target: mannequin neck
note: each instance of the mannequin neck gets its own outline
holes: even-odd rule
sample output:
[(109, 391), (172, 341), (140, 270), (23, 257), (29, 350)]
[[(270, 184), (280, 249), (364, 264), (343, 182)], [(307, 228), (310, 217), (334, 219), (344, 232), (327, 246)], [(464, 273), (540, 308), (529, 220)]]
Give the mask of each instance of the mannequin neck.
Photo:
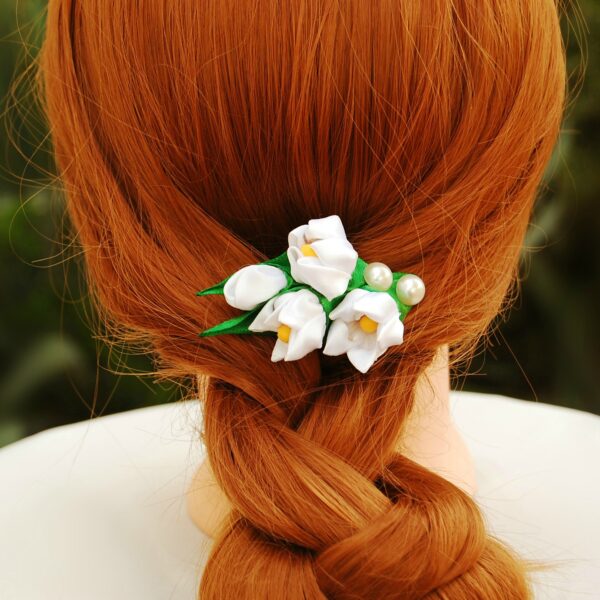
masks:
[[(449, 403), (450, 391), (448, 357), (448, 347), (443, 345), (438, 352), (434, 360), (418, 381), (415, 391), (415, 402), (397, 446), (398, 452), (442, 476), (470, 494), (474, 494), (476, 490), (475, 474), (472, 459), (462, 438), (456, 429), (451, 417)], [(231, 505), (215, 479), (207, 459), (198, 468), (187, 493), (187, 509), (191, 518), (201, 531), (210, 537), (214, 537), (219, 527), (231, 509)]]

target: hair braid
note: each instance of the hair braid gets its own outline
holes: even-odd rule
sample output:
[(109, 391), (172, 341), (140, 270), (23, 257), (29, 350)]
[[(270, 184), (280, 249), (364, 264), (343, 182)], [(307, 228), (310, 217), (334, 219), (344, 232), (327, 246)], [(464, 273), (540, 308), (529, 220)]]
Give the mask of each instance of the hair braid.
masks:
[[(219, 383), (211, 382), (205, 408), (205, 438), (213, 470), (234, 508), (219, 537), (202, 582), (201, 597), (280, 598), (423, 598), (436, 590), (441, 599), (447, 584), (454, 598), (474, 598), (487, 586), (496, 593), (501, 585), (516, 598), (525, 597), (527, 588), (515, 558), (505, 546), (486, 535), (483, 519), (475, 502), (455, 485), (390, 449), (403, 424), (390, 416), (401, 413), (400, 404), (410, 404), (412, 399), (396, 396), (405, 370), (401, 359), (395, 366), (394, 374), (367, 388), (329, 385), (316, 401), (305, 393), (305, 402), (311, 405), (296, 429), (271, 414), (260, 402)], [(257, 578), (268, 578), (274, 564), (284, 564), (294, 582), (293, 592), (281, 586), (288, 578), (257, 584)], [(270, 547), (263, 565), (243, 560), (255, 545)], [(341, 445), (329, 434), (333, 423), (355, 442)], [(504, 564), (507, 576), (499, 583), (496, 570), (486, 573), (485, 563)], [(347, 419), (349, 403), (365, 407), (361, 416)], [(235, 575), (223, 578), (218, 565), (235, 565)], [(455, 580), (474, 569), (482, 573), (458, 584)], [(422, 370), (433, 357), (433, 352), (420, 357)], [(309, 422), (310, 438), (302, 425)], [(414, 380), (415, 372), (404, 375)], [(282, 555), (274, 558), (277, 547)], [(416, 369), (412, 360), (409, 371)], [(332, 441), (337, 449), (327, 447)]]

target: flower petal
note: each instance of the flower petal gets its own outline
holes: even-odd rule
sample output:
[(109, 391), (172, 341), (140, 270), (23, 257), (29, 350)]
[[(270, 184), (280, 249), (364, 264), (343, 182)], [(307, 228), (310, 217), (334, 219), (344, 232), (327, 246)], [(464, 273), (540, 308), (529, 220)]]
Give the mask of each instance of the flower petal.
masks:
[(304, 289), (296, 292), (292, 292), (284, 295), (288, 299), (282, 307), (278, 315), (278, 320), (293, 329), (300, 329), (315, 316), (324, 314), (324, 310), (316, 295), (309, 290)]
[(398, 318), (392, 318), (379, 325), (376, 335), (378, 344), (386, 348), (403, 343), (404, 325), (402, 321)]
[(323, 310), (321, 315), (317, 315), (298, 330), (292, 330), (285, 359), (287, 361), (297, 360), (302, 358), (312, 351), (322, 347), (322, 343), (325, 330), (325, 314)]
[(349, 335), (348, 325), (342, 320), (338, 319), (331, 323), (327, 336), (326, 344), (323, 353), (330, 356), (337, 356), (346, 353), (352, 345)]
[(351, 275), (357, 265), (358, 254), (346, 239), (331, 238), (315, 241), (311, 245), (321, 263), (325, 266), (338, 269)]
[(370, 318), (379, 323), (384, 322), (389, 319), (399, 315), (399, 311), (395, 302), (391, 296), (385, 292), (369, 292), (356, 300), (353, 308), (360, 314), (366, 315)]
[[(366, 373), (381, 353), (375, 343), (370, 343), (366, 345), (357, 345), (349, 349), (347, 353), (348, 358), (353, 365), (362, 373)], [(370, 336), (373, 338), (376, 336)]]
[(235, 272), (226, 282), (223, 289), (225, 299), (227, 303), (236, 308), (243, 310), (251, 310), (276, 294), (287, 285), (287, 280), (283, 271), (276, 267), (268, 265), (249, 265)]
[(344, 293), (347, 288), (351, 275), (340, 270), (324, 266), (313, 257), (303, 257), (294, 262), (290, 259), (292, 277), (297, 281), (308, 284), (320, 293), (330, 300)]
[(291, 247), (296, 247), (298, 248), (305, 244), (306, 242), (305, 234), (309, 226), (305, 224), (300, 226), (299, 226), (289, 232), (288, 237), (288, 245)]
[(349, 339), (353, 346), (356, 345), (363, 345), (371, 343), (374, 339), (376, 343), (376, 335), (373, 333), (367, 333), (360, 327), (359, 322), (356, 320), (348, 322)]
[(278, 306), (276, 311), (276, 301), (287, 294), (271, 299), (263, 306), (253, 321), (247, 328), (251, 331), (259, 332), (270, 331), (276, 331), (279, 324), (277, 318), (277, 314), (281, 308)]
[(360, 317), (360, 315), (355, 308), (355, 304), (365, 295), (369, 294), (369, 290), (355, 289), (350, 291), (330, 314), (330, 318), (334, 320), (337, 319), (341, 319), (347, 322), (353, 321)]
[(288, 344), (277, 338), (272, 352), (271, 359), (272, 362), (277, 362), (284, 359), (286, 355), (288, 347)]
[(341, 220), (338, 215), (333, 215), (323, 218), (308, 220), (308, 227), (305, 233), (305, 239), (312, 241), (330, 238), (337, 238), (346, 239), (346, 234)]

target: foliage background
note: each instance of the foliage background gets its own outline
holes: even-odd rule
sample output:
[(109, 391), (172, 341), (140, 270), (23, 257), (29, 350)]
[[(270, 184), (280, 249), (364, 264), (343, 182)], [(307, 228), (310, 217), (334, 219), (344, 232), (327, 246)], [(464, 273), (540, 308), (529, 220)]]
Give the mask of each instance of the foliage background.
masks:
[[(64, 241), (63, 199), (52, 190), (52, 168), (44, 124), (31, 91), (32, 63), (43, 32), (45, 0), (0, 0), (0, 149), (0, 321), (0, 446), (42, 429), (103, 414), (171, 401), (180, 396), (178, 387), (135, 375), (153, 369), (149, 359), (141, 355), (126, 356), (109, 350), (91, 334), (88, 321), (93, 318), (82, 279), (73, 256), (77, 252)], [(516, 304), (478, 351), (467, 372), (456, 379), (455, 386), (470, 390), (502, 394), (600, 413), (597, 391), (600, 387), (600, 310), (600, 213), (596, 204), (600, 191), (600, 46), (600, 3), (596, 0), (580, 0), (579, 9), (571, 5), (564, 20), (572, 82), (572, 100), (557, 149), (539, 199), (524, 251), (521, 293)], [(581, 74), (586, 55), (588, 59), (583, 80)]]

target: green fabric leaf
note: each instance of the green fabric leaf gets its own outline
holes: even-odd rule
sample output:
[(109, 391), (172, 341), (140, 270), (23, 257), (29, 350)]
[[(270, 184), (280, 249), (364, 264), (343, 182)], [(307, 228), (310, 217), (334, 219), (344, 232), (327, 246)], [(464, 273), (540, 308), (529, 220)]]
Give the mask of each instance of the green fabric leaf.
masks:
[(262, 307), (262, 304), (252, 310), (244, 313), (205, 330), (199, 334), (200, 337), (204, 337), (225, 334), (242, 334), (259, 333), (248, 330), (248, 327), (252, 322)]
[(291, 268), (286, 249), (286, 251), (282, 253), (276, 257), (259, 264), (274, 266), (279, 268), (291, 277)]
[(203, 290), (196, 292), (196, 296), (213, 295), (223, 295), (224, 293), (223, 289), (226, 283), (230, 278), (234, 274), (232, 274), (226, 278), (219, 283), (212, 286)]

